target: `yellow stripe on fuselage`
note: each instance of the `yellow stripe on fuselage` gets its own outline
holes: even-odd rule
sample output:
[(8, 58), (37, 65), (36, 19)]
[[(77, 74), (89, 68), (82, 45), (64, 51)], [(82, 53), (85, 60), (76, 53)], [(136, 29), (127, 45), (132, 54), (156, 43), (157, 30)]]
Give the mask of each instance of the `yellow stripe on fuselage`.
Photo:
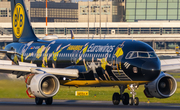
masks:
[(75, 87), (84, 86), (111, 86), (118, 85), (122, 85), (135, 84), (133, 83), (138, 84), (145, 84), (149, 82), (150, 81), (103, 81), (89, 80), (80, 80), (66, 81), (60, 80), (60, 84), (66, 86), (77, 86)]

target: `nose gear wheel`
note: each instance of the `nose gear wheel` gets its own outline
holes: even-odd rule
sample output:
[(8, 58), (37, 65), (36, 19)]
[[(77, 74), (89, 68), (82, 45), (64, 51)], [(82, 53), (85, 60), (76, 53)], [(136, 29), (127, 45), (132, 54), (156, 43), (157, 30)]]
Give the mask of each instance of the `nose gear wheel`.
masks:
[(134, 102), (135, 105), (139, 105), (139, 98), (137, 97), (135, 97)]

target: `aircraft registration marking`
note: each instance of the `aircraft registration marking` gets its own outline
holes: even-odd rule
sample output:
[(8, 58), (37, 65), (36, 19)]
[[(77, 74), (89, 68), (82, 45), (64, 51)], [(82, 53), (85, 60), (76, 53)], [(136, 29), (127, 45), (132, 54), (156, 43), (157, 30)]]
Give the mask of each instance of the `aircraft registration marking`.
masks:
[(89, 96), (89, 91), (75, 91), (75, 96)]

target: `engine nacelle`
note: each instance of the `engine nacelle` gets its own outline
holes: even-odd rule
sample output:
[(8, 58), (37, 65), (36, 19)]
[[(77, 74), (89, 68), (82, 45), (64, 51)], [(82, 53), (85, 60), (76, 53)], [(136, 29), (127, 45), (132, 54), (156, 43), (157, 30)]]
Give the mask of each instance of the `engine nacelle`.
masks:
[(155, 81), (149, 83), (145, 85), (145, 89), (144, 92), (146, 96), (150, 98), (150, 97), (163, 98), (167, 98), (173, 95), (175, 92), (177, 88), (177, 83), (175, 79), (175, 78), (168, 74), (163, 72), (162, 71), (158, 78), (154, 80)]
[(30, 93), (28, 94), (32, 94), (36, 97), (42, 98), (46, 98), (53, 97), (59, 90), (59, 86), (60, 88), (59, 80), (56, 78), (57, 77), (51, 74), (45, 73), (43, 74), (36, 74), (30, 78), (29, 84), (29, 86), (27, 81), (28, 90)]

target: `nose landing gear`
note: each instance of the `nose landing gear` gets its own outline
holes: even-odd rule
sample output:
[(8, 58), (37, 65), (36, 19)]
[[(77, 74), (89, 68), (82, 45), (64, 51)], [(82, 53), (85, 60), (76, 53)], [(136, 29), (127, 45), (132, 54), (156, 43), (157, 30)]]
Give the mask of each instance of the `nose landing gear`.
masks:
[(134, 84), (132, 84), (129, 86), (131, 91), (130, 94), (132, 94), (132, 97), (129, 98), (129, 104), (131, 105), (135, 104), (133, 105), (139, 105), (139, 98), (134, 96), (136, 95), (135, 89), (139, 88), (138, 87), (138, 85)]

